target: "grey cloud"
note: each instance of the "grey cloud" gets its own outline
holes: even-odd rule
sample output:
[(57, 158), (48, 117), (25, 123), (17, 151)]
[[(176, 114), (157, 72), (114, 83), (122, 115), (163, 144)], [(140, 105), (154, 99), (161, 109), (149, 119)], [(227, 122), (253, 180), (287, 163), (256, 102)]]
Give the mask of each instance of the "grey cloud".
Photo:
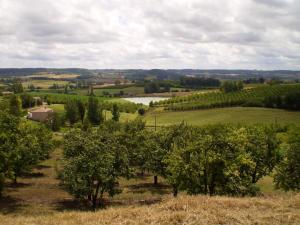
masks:
[(294, 0), (252, 0), (255, 2), (259, 4), (264, 4), (268, 6), (281, 7), (287, 6), (288, 5), (294, 2)]
[(0, 67), (77, 67), (100, 68), (232, 68), (259, 69), (300, 69), (300, 2), (295, 0), (232, 0), (228, 1), (220, 0), (142, 0), (62, 0), (58, 1), (46, 0), (0, 0)]

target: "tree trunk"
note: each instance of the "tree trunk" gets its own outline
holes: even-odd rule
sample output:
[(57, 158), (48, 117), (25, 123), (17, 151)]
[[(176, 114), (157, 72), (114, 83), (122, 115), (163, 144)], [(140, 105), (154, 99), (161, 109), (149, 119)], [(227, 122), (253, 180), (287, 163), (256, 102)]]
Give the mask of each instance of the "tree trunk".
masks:
[(17, 183), (17, 176), (14, 176), (13, 180), (13, 184), (16, 185)]
[(154, 177), (154, 185), (157, 185), (158, 183), (158, 176), (156, 174)]
[(204, 186), (205, 184), (204, 190), (205, 196), (208, 192), (208, 181), (207, 166), (208, 168), (207, 163), (207, 152), (205, 149), (205, 163), (204, 168), (205, 166), (204, 171)]
[(104, 190), (102, 188), (100, 195), (100, 196), (99, 200), (100, 198), (99, 203), (100, 208), (104, 208), (104, 203), (103, 194)]
[(257, 181), (256, 178), (257, 168), (256, 166), (255, 169), (252, 175), (252, 182), (254, 185)]
[(204, 184), (205, 188), (204, 186), (204, 190), (205, 196), (208, 192), (208, 187), (207, 172), (205, 168), (204, 173)]
[(100, 186), (100, 182), (98, 181), (96, 188), (95, 193), (92, 197), (92, 206), (94, 211), (95, 211), (97, 204), (97, 199)]
[(210, 186), (209, 191), (210, 196), (213, 196), (215, 191), (215, 185), (213, 182)]
[(93, 196), (92, 201), (92, 207), (94, 211), (96, 210), (97, 198), (98, 197)]
[(173, 187), (173, 197), (177, 197), (178, 193), (178, 190), (176, 186), (174, 184)]

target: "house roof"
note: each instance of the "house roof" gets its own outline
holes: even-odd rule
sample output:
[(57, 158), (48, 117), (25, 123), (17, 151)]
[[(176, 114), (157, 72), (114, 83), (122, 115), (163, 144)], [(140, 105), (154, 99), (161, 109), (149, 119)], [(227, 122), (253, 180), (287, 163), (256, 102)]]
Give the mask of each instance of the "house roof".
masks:
[(49, 108), (43, 107), (39, 107), (41, 108), (37, 108), (29, 111), (32, 113), (33, 112), (52, 112), (53, 110)]

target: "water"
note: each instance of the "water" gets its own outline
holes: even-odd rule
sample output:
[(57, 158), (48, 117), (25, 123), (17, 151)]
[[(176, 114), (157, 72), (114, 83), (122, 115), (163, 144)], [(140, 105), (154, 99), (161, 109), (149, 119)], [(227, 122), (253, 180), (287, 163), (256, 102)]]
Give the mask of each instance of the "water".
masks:
[(138, 104), (150, 105), (148, 104), (152, 101), (153, 102), (157, 102), (162, 100), (166, 100), (170, 98), (162, 97), (133, 97), (131, 98), (124, 98), (122, 99)]

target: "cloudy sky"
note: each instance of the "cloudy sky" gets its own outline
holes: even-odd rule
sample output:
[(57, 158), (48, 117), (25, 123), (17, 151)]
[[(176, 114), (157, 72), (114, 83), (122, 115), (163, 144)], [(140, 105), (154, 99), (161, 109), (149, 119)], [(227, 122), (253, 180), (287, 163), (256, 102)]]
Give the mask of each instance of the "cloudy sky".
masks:
[(234, 69), (289, 69), (300, 70), (300, 0), (127, 0), (0, 0), (0, 67), (73, 67), (96, 68), (165, 68)]

